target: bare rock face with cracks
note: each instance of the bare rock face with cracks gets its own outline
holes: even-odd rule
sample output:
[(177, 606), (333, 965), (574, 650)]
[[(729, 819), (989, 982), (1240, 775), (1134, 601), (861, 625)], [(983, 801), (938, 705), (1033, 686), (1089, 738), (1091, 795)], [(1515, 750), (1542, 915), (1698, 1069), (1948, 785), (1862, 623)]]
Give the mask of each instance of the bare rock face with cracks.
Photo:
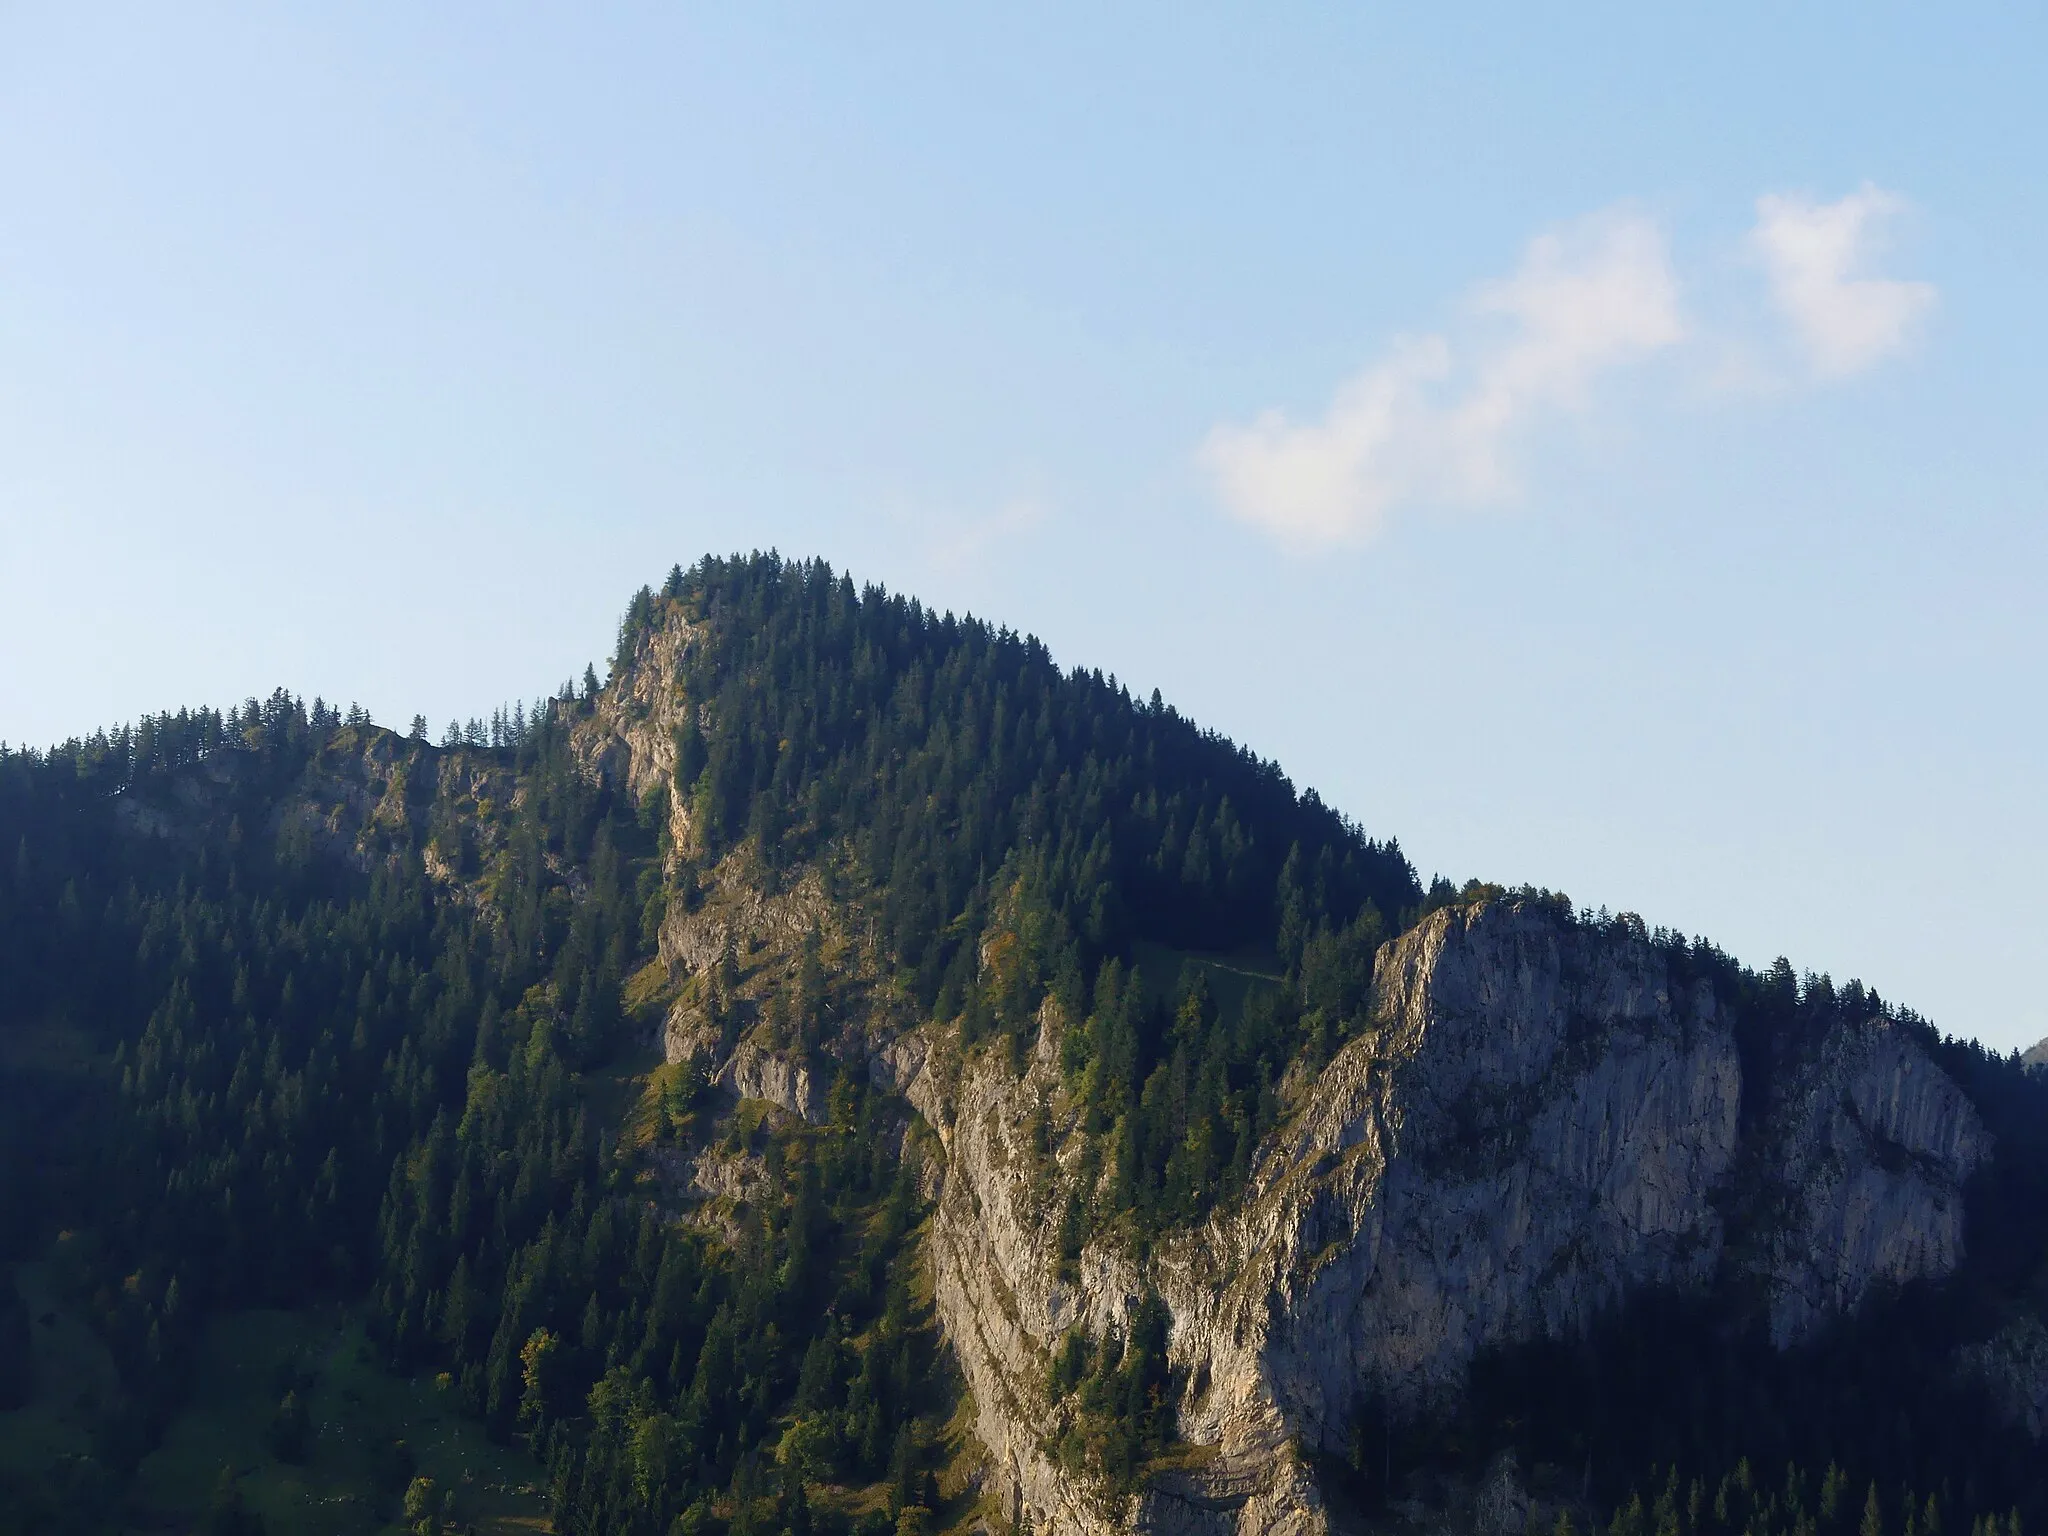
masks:
[[(1968, 1098), (1903, 1029), (1881, 1019), (1838, 1027), (1780, 1082), (1765, 1113), (1745, 1113), (1745, 1073), (1728, 1005), (1705, 983), (1683, 983), (1641, 931), (1583, 925), (1543, 902), (1498, 898), (1441, 908), (1378, 951), (1369, 1021), (1319, 1072), (1289, 1077), (1284, 1120), (1258, 1150), (1245, 1191), (1198, 1225), (1138, 1245), (1106, 1232), (1063, 1259), (1058, 1232), (1081, 1142), (1061, 1091), (1059, 1005), (1048, 999), (1023, 1070), (996, 1054), (964, 1053), (940, 1026), (906, 1020), (877, 984), (870, 1007), (842, 1019), (826, 1050), (905, 1098), (942, 1147), (927, 1255), (940, 1322), (971, 1392), (990, 1502), (1020, 1528), (1070, 1536), (1127, 1529), (1292, 1536), (1330, 1528), (1308, 1452), (1338, 1450), (1362, 1394), (1414, 1412), (1454, 1402), (1481, 1348), (1575, 1331), (1640, 1287), (1704, 1288), (1732, 1275), (1765, 1297), (1772, 1339), (1787, 1346), (1855, 1307), (1873, 1287), (1951, 1273), (1964, 1253), (1962, 1185), (1991, 1147)], [(1167, 1306), (1182, 1450), (1136, 1494), (1116, 1494), (1062, 1465), (1049, 1445), (1048, 1363), (1070, 1329), (1121, 1330), (1147, 1295)], [(841, 965), (876, 980), (859, 913), (817, 869), (782, 878), (771, 895), (734, 854), (710, 873), (697, 901), (671, 906), (660, 955), (679, 976), (707, 975), (730, 951), (824, 942)], [(690, 704), (671, 681), (691, 627), (672, 623), (644, 639), (639, 664), (580, 727), (584, 761), (640, 794), (674, 771), (674, 733)], [(705, 1022), (686, 987), (665, 1025), (669, 1059), (698, 1058), (715, 1082), (809, 1120), (822, 1116), (826, 1084), (814, 1067)], [(690, 807), (678, 797), (671, 811), (674, 846), (690, 847)], [(1728, 1228), (1746, 1210), (1772, 1213), (1736, 1244)], [(1052, 1158), (1033, 1157), (1049, 1112)]]
[[(1743, 1081), (1734, 1038), (1710, 991), (1675, 989), (1651, 944), (1578, 931), (1545, 910), (1494, 902), (1440, 911), (1380, 952), (1373, 1028), (1347, 1045), (1303, 1091), (1295, 1113), (1261, 1153), (1246, 1197), (1202, 1226), (1157, 1244), (1143, 1267), (1115, 1250), (1090, 1248), (1073, 1280), (1061, 1279), (1048, 1203), (1033, 1191), (1023, 1144), (1032, 1107), (1055, 1094), (1054, 1052), (1044, 1047), (1021, 1080), (999, 1069), (968, 1072), (949, 1091), (921, 1070), (905, 1086), (944, 1135), (950, 1159), (933, 1241), (942, 1316), (976, 1393), (979, 1431), (1010, 1487), (1013, 1510), (1039, 1528), (1094, 1530), (1134, 1519), (1156, 1529), (1321, 1530), (1321, 1501), (1297, 1447), (1336, 1450), (1362, 1391), (1418, 1408), (1454, 1397), (1481, 1346), (1573, 1330), (1636, 1286), (1704, 1286), (1726, 1260), (1721, 1196), (1739, 1158)], [(1876, 1024), (1831, 1037), (1783, 1119), (1756, 1129), (1779, 1149), (1793, 1224), (1771, 1243), (1763, 1269), (1775, 1331), (1786, 1340), (1855, 1303), (1873, 1285), (1947, 1273), (1961, 1256), (1961, 1183), (1986, 1143), (1962, 1092), (1895, 1030)], [(1171, 1308), (1173, 1360), (1188, 1383), (1179, 1432), (1210, 1454), (1160, 1478), (1134, 1509), (1106, 1510), (1052, 1466), (1040, 1445), (1046, 1358), (1069, 1326), (1116, 1327), (1148, 1286)]]

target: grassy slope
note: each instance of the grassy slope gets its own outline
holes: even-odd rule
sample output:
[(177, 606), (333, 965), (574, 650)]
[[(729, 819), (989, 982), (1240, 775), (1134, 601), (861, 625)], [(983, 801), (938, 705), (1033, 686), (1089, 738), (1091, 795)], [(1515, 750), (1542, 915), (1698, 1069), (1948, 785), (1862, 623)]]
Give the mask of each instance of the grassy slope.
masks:
[[(206, 1510), (223, 1466), (232, 1468), (245, 1498), (273, 1533), (346, 1536), (400, 1530), (393, 1522), (409, 1471), (395, 1444), (404, 1440), (418, 1471), (457, 1493), (457, 1517), (498, 1536), (547, 1530), (540, 1468), (518, 1449), (493, 1445), (432, 1381), (400, 1381), (379, 1369), (356, 1316), (341, 1308), (291, 1312), (261, 1311), (225, 1315), (209, 1324), (202, 1369), (192, 1399), (139, 1467), (131, 1498), (131, 1524), (138, 1530), (187, 1529)], [(0, 1416), (0, 1473), (35, 1474), (92, 1452), (92, 1418), (118, 1391), (111, 1359), (88, 1327), (61, 1304), (46, 1265), (27, 1265), (17, 1279), (35, 1321), (37, 1394), (25, 1408)], [(306, 1460), (295, 1466), (278, 1461), (267, 1442), (272, 1411), (292, 1375), (315, 1377), (307, 1396), (314, 1432)]]
[(1192, 969), (1202, 972), (1219, 1009), (1228, 1017), (1241, 1012), (1255, 987), (1278, 987), (1282, 981), (1280, 960), (1269, 951), (1247, 950), (1224, 954), (1196, 953), (1142, 940), (1133, 944), (1133, 961), (1149, 995), (1171, 1007), (1179, 997), (1186, 974)]
[[(452, 1397), (428, 1380), (402, 1381), (379, 1369), (357, 1319), (339, 1310), (248, 1313), (219, 1318), (208, 1329), (207, 1356), (211, 1363), (186, 1410), (171, 1425), (162, 1444), (139, 1467), (134, 1499), (139, 1514), (175, 1518), (203, 1508), (224, 1465), (234, 1468), (245, 1497), (273, 1532), (351, 1533), (392, 1530), (412, 1462), (442, 1490), (455, 1489), (457, 1518), (496, 1533), (546, 1530), (540, 1468), (520, 1451), (491, 1444), (477, 1423), (458, 1414)], [(303, 1464), (283, 1464), (271, 1454), (266, 1435), (273, 1408), (294, 1368), (316, 1376), (307, 1398), (314, 1433)]]
[(31, 1477), (47, 1467), (92, 1454), (92, 1426), (99, 1409), (118, 1397), (119, 1380), (111, 1356), (85, 1323), (60, 1305), (47, 1265), (33, 1264), (18, 1267), (15, 1281), (30, 1311), (36, 1378), (36, 1392), (26, 1407), (0, 1415), (0, 1475)]

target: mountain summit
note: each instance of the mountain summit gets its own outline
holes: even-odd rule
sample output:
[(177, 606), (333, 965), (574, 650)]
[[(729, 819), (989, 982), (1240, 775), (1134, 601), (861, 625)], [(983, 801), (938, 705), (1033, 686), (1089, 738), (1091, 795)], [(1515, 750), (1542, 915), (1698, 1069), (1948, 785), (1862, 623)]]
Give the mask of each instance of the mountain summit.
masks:
[[(183, 712), (0, 763), (3, 1238), (20, 1271), (0, 1300), (0, 1378), (19, 1383), (1, 1421), (53, 1447), (0, 1469), (15, 1523), (302, 1519), (316, 1484), (363, 1517), (484, 1526), (536, 1513), (372, 1424), (314, 1433), (321, 1395), (436, 1382), (445, 1441), (520, 1463), (562, 1532), (1284, 1532), (1423, 1527), (1885, 1536), (2048, 1520), (2037, 1460), (2048, 1409), (2048, 1080), (1936, 1030), (1859, 983), (1745, 967), (1712, 946), (1534, 889), (1423, 887), (1403, 855), (1252, 754), (1026, 638), (851, 582), (819, 562), (709, 558), (632, 600), (608, 679), (431, 741), (283, 694), (224, 714)], [(199, 1503), (172, 1472), (251, 1318), (295, 1318), (265, 1441)], [(60, 1375), (59, 1338), (103, 1363), (91, 1407)]]

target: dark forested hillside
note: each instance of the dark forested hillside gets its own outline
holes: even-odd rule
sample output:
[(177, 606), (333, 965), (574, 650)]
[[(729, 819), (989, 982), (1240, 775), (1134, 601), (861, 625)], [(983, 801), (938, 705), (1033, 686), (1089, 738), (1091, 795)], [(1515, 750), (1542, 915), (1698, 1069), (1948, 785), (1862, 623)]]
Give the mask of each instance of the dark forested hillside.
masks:
[[(392, 1369), (446, 1373), (463, 1408), (546, 1461), (562, 1528), (666, 1530), (672, 1517), (788, 1523), (804, 1485), (775, 1454), (799, 1414), (797, 1465), (838, 1486), (877, 1485), (883, 1519), (926, 1498), (943, 1374), (904, 1246), (918, 1219), (917, 1156), (881, 1132), (894, 1118), (859, 1076), (843, 1074), (821, 1127), (758, 1125), (747, 1137), (782, 1175), (724, 1237), (668, 1220), (623, 1140), (618, 1078), (639, 1069), (649, 1003), (633, 996), (670, 890), (744, 841), (768, 878), (842, 845), (912, 1002), (984, 1032), (1021, 1031), (1038, 991), (1126, 963), (1136, 940), (1300, 955), (1317, 933), (1417, 901), (1409, 868), (1254, 757), (1091, 674), (1059, 672), (1039, 644), (852, 585), (823, 568), (759, 560), (707, 563), (637, 601), (621, 635), (621, 670), (655, 604), (680, 606), (707, 626), (680, 685), (703, 703), (706, 727), (676, 744), (702, 835), (672, 879), (667, 813), (582, 770), (571, 744), (596, 685), (434, 746), (283, 693), (225, 713), (180, 711), (43, 752), (0, 756), (0, 974), (6, 1070), (0, 1241), (9, 1260), (46, 1263), (112, 1356), (120, 1388), (91, 1411), (85, 1454), (109, 1479), (12, 1465), (3, 1518), (24, 1529), (93, 1528), (120, 1518), (123, 1488), (207, 1371), (207, 1320), (238, 1309), (360, 1304)], [(1134, 1100), (1166, 1045), (1135, 1002), (1104, 1033), (1117, 1075), (1101, 1092)], [(1291, 1038), (1214, 1052), (1218, 1089), (1193, 1113), (1219, 1115), (1285, 1064)], [(1007, 894), (1028, 948), (999, 996), (975, 987), (980, 929)], [(661, 1088), (670, 1137), (716, 1109), (679, 1080)]]
[[(988, 1519), (919, 1247), (933, 1187), (931, 1131), (847, 1043), (873, 1018), (935, 1027), (949, 1050), (1022, 1064), (1057, 1008), (1060, 1089), (1079, 1120), (1087, 1198), (1069, 1202), (1059, 1240), (1070, 1261), (1097, 1232), (1138, 1246), (1229, 1203), (1287, 1108), (1286, 1081), (1326, 1061), (1368, 1016), (1376, 951), (1431, 907), (1490, 890), (1422, 889), (1407, 861), (1255, 756), (1093, 671), (1061, 670), (1038, 642), (853, 583), (820, 563), (709, 559), (633, 599), (609, 679), (430, 739), (283, 693), (224, 712), (180, 710), (42, 752), (0, 750), (0, 1530), (304, 1529), (316, 1484), (332, 1529), (491, 1527), (531, 1515), (489, 1492), (524, 1478), (563, 1532), (916, 1532)], [(360, 1367), (429, 1395), (449, 1427), (527, 1472), (464, 1481), (386, 1423), (352, 1450), (308, 1407), (344, 1390), (311, 1355), (264, 1361), (258, 1438), (200, 1432), (239, 1327), (276, 1313), (363, 1339)], [(1175, 1381), (1164, 1363), (1166, 1319), (1148, 1299), (1129, 1338), (1074, 1336), (1052, 1379), (1075, 1410), (1070, 1456), (1133, 1488), (1171, 1443)], [(2007, 1142), (2038, 1147), (1982, 1183), (1984, 1255), (1967, 1279), (1986, 1315), (2045, 1284), (2039, 1079), (1924, 1030)], [(1723, 1478), (1745, 1451), (1739, 1390), (1703, 1409), (1674, 1382), (1699, 1435), (1642, 1434), (1586, 1481), (1621, 1534), (1710, 1529), (1699, 1508), (1666, 1521), (1652, 1478), (1689, 1455), (1688, 1477)], [(1886, 1010), (1873, 993), (1741, 967), (1674, 937), (1671, 951), (1746, 1002), (1744, 1052), (1766, 1060), (1844, 1009)], [(818, 1086), (810, 1114), (742, 1098), (678, 1037), (679, 1020), (730, 1050), (743, 1033)], [(1913, 1536), (2007, 1508), (2017, 1497), (2002, 1463), (1942, 1482), (1955, 1456), (1914, 1468)], [(1479, 1455), (1536, 1413), (1564, 1422), (1521, 1362), (1491, 1363), (1496, 1419), (1450, 1427), (1411, 1466)], [(783, 905), (807, 916), (783, 933), (683, 964), (691, 917)], [(658, 776), (609, 765), (601, 733), (645, 717), (653, 697), (668, 711)], [(1867, 1447), (1759, 1433), (1755, 1454), (1828, 1452), (1862, 1468)], [(1370, 1510), (1396, 1460), (1389, 1425), (1378, 1476), (1365, 1441), (1350, 1475)], [(1778, 1528), (1727, 1514), (1709, 1487), (1715, 1531)], [(1558, 1430), (1581, 1456), (1601, 1417)], [(1890, 1485), (1873, 1536), (1899, 1536)], [(1654, 1396), (1629, 1398), (1637, 1426), (1658, 1421)]]

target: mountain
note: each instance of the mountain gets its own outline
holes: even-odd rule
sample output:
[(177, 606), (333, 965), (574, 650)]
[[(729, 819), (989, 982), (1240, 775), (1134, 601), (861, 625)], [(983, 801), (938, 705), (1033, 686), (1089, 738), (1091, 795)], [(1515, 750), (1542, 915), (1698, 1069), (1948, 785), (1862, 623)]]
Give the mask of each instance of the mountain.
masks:
[(1094, 672), (1059, 669), (1039, 642), (852, 583), (818, 562), (706, 559), (632, 600), (607, 679), (430, 741), (282, 693), (222, 714), (186, 710), (0, 764), (0, 1260), (0, 1529), (423, 1527), (662, 1533), (1211, 1532), (1604, 1527), (1617, 1536), (2020, 1530), (2048, 1519), (2039, 1461), (2048, 1405), (2048, 1078), (1937, 1031), (1860, 983), (1743, 966), (1714, 947), (1540, 890), (1419, 883), (1405, 858), (1254, 755)]

